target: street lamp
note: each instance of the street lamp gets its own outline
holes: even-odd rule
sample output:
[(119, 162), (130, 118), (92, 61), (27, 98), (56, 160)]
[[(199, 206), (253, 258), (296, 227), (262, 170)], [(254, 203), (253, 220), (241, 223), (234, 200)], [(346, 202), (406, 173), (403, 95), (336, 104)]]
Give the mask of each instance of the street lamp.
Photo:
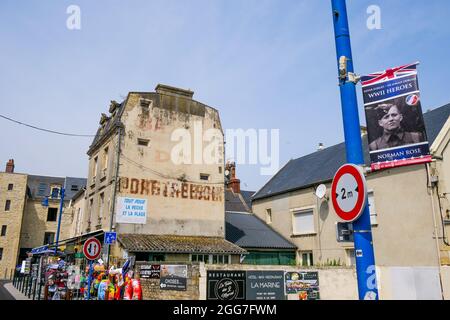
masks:
[(63, 206), (65, 193), (65, 189), (62, 187), (61, 186), (60, 193), (60, 204), (58, 222), (57, 231), (56, 235), (55, 250), (55, 255), (57, 255), (58, 246), (60, 230), (61, 222), (62, 218)]

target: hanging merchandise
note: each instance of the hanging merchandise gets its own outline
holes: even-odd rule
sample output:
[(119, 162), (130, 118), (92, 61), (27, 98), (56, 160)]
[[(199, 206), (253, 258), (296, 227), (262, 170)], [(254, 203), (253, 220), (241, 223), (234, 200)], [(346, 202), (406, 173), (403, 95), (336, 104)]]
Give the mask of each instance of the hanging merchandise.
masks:
[(132, 282), (133, 293), (132, 300), (142, 300), (142, 289), (141, 284), (139, 279), (134, 279), (130, 282)]

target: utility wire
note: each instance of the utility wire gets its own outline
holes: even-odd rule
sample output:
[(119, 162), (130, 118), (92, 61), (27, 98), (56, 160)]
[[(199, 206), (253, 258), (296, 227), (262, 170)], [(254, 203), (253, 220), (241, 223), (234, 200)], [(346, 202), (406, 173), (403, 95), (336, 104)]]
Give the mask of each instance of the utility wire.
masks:
[(22, 125), (38, 130), (50, 133), (67, 136), (80, 137), (95, 137), (96, 135), (77, 134), (61, 132), (42, 128), (25, 123), (18, 121), (0, 114), (0, 117), (12, 122)]

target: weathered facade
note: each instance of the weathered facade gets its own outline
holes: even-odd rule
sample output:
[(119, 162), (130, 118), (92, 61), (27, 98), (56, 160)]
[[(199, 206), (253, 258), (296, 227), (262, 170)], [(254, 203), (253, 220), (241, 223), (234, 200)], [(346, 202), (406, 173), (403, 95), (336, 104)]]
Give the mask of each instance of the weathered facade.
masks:
[[(163, 85), (158, 85), (153, 93), (130, 92), (123, 103), (111, 102), (109, 115), (102, 114), (97, 135), (88, 151), (89, 159), (89, 171), (82, 227), (82, 233), (98, 230), (115, 230), (119, 235), (132, 234), (177, 236), (197, 236), (221, 238), (225, 243), (224, 200), (224, 179), (223, 134), (218, 111), (192, 99), (194, 92)], [(116, 218), (122, 201), (123, 206), (128, 201), (137, 201), (142, 204), (143, 218), (139, 223), (125, 222)], [(112, 252), (113, 258), (122, 259), (122, 248), (116, 247)]]
[[(423, 299), (441, 299), (440, 285), (442, 281), (441, 266), (449, 263), (449, 204), (448, 199), (450, 162), (445, 160), (448, 149), (450, 118), (450, 104), (424, 114), (424, 118), (434, 160), (431, 164), (402, 167), (368, 173), (367, 178), (372, 228), (380, 297), (384, 299), (400, 299), (404, 298)], [(284, 236), (289, 238), (298, 246), (297, 262), (306, 265), (355, 265), (355, 260), (351, 229), (346, 231), (338, 228), (338, 220), (331, 204), (329, 191), (325, 198), (319, 200), (315, 195), (315, 188), (323, 182), (330, 191), (333, 174), (345, 161), (345, 144), (339, 144), (295, 160), (285, 165), (253, 198), (253, 212), (262, 219), (267, 220), (270, 214), (270, 225)], [(363, 136), (364, 147), (367, 155), (367, 139)]]

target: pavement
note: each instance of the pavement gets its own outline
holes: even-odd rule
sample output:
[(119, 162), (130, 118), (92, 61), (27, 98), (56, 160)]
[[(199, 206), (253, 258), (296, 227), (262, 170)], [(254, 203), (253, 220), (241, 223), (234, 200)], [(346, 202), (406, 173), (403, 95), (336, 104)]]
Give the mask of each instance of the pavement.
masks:
[(13, 286), (12, 281), (8, 280), (0, 280), (0, 300), (30, 300), (29, 298), (24, 295)]

